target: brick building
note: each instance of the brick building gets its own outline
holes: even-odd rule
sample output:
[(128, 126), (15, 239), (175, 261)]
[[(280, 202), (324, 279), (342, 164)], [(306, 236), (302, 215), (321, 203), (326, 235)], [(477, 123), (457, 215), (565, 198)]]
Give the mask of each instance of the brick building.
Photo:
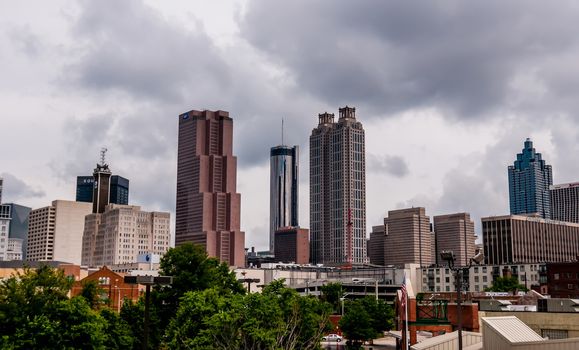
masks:
[(309, 234), (309, 230), (297, 227), (284, 227), (275, 231), (274, 248), (274, 254), (276, 261), (285, 262), (293, 262), (297, 264), (308, 264), (310, 256)]

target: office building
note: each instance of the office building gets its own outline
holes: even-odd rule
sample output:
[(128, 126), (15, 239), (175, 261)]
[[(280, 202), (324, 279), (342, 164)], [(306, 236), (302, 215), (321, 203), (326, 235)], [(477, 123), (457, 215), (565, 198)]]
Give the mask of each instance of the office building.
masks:
[(3, 182), (3, 178), (0, 177), (0, 204), (2, 204), (2, 198)]
[[(10, 214), (9, 237), (10, 240), (17, 240), (13, 242), (15, 251), (14, 251), (12, 256), (21, 256), (21, 259), (14, 258), (13, 260), (26, 260), (27, 256), (28, 224), (28, 219), (31, 208), (12, 203), (5, 204), (10, 207)], [(19, 246), (21, 246), (21, 252), (17, 251)]]
[(485, 264), (535, 263), (540, 262), (561, 262), (574, 260), (579, 254), (579, 224), (549, 220), (533, 217), (511, 215), (481, 218), (482, 223)]
[(310, 237), (311, 261), (315, 264), (338, 265), (360, 264), (367, 263), (366, 238), (365, 133), (362, 124), (356, 120), (355, 109), (347, 106), (339, 109), (339, 119), (335, 123), (334, 114), (327, 113), (319, 114), (319, 125), (312, 130), (310, 138)]
[(579, 223), (579, 182), (577, 183), (571, 183), (554, 185), (550, 186), (551, 215), (551, 219), (561, 221)]
[(421, 266), (428, 266), (435, 263), (434, 250), (434, 234), (431, 230), (430, 219), (425, 212), (425, 208), (421, 207), (393, 210), (388, 212), (388, 216), (384, 220), (384, 236), (383, 243), (384, 265), (395, 265), (411, 263)]
[(11, 217), (10, 210), (10, 206), (6, 205), (0, 205), (0, 261), (4, 261), (8, 260), (7, 255), (9, 240), (9, 232)]
[(299, 150), (298, 146), (289, 147), (281, 145), (271, 148), (270, 156), (270, 251), (274, 252), (275, 242), (275, 231), (281, 227), (299, 226), (298, 218), (299, 184)]
[(275, 235), (275, 241), (274, 254), (276, 262), (303, 264), (308, 264), (310, 256), (309, 234), (309, 230), (297, 227), (284, 227), (276, 230)]
[[(129, 180), (123, 177), (116, 175), (112, 175), (110, 180), (109, 203), (115, 204), (128, 205), (129, 201)], [(77, 176), (76, 201), (83, 202), (88, 202), (92, 203), (94, 188), (94, 176)]]
[(139, 255), (150, 253), (162, 255), (170, 248), (170, 214), (163, 212), (145, 212), (138, 206), (108, 204), (103, 213), (93, 213), (86, 215), (82, 241), (82, 265), (93, 267), (107, 266), (132, 263), (136, 262)]
[(385, 225), (379, 225), (377, 226), (373, 226), (370, 235), (368, 242), (367, 241), (368, 256), (371, 264), (383, 266), (385, 265), (384, 259), (385, 249), (384, 242), (386, 233), (385, 232)]
[(233, 153), (233, 121), (228, 112), (222, 111), (199, 111), (193, 110), (179, 115), (176, 211), (175, 245), (190, 242), (203, 245), (209, 256), (216, 257), (231, 265), (241, 267), (245, 265), (245, 235), (240, 229), (240, 214), (241, 196), (236, 191), (236, 180), (237, 160)]
[(29, 215), (28, 234), (27, 260), (34, 261), (60, 261), (80, 265), (82, 252), (82, 238), (84, 227), (85, 216), (91, 213), (92, 205), (89, 203), (61, 200), (54, 200), (52, 205), (42, 208), (32, 210)]
[(526, 214), (535, 214), (543, 218), (550, 219), (550, 205), (549, 186), (553, 184), (552, 177), (552, 168), (542, 158), (541, 153), (537, 153), (531, 140), (527, 138), (524, 143), (524, 147), (522, 153), (518, 153), (513, 165), (508, 167), (510, 210), (511, 215)]
[(476, 238), (474, 230), (474, 223), (471, 219), (469, 213), (457, 213), (453, 214), (434, 216), (433, 218), (435, 237), (435, 242), (436, 252), (434, 257), (439, 265), (447, 263), (440, 260), (440, 252), (449, 250), (454, 252), (456, 266), (468, 266), (470, 258), (474, 257), (475, 253), (475, 242)]

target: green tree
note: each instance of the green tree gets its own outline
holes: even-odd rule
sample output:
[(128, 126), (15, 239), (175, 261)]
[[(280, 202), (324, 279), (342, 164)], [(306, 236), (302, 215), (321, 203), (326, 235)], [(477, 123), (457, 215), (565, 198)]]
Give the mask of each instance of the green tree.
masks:
[(345, 337), (351, 342), (352, 342), (353, 348), (359, 348), (361, 344), (365, 341), (372, 339), (377, 335), (373, 325), (373, 321), (369, 313), (360, 302), (355, 301), (353, 302), (348, 302), (344, 316), (339, 320), (339, 325)]
[(104, 345), (106, 349), (128, 349), (132, 348), (135, 341), (132, 331), (128, 323), (123, 320), (116, 312), (108, 308), (104, 308), (100, 311), (100, 315), (105, 319), (105, 330), (104, 328), (105, 338)]
[(128, 332), (122, 333), (123, 325), (121, 321), (109, 324), (109, 320), (113, 320), (112, 316), (106, 313), (102, 314), (92, 309), (84, 297), (76, 297), (69, 299), (67, 294), (72, 284), (72, 280), (65, 276), (62, 271), (47, 266), (43, 266), (35, 270), (27, 269), (22, 273), (0, 282), (0, 348), (13, 349), (122, 349), (131, 344), (131, 336)]
[(360, 303), (365, 310), (367, 311), (372, 321), (372, 326), (377, 336), (381, 336), (384, 331), (392, 329), (394, 326), (394, 320), (395, 316), (394, 311), (391, 306), (387, 304), (384, 300), (377, 300), (371, 297), (366, 297), (362, 299), (361, 298)]
[(182, 300), (178, 311), (168, 328), (166, 336), (168, 348), (180, 349), (317, 349), (322, 334), (328, 325), (330, 306), (314, 297), (302, 297), (294, 291), (283, 286), (283, 281), (275, 281), (259, 293), (244, 294), (234, 293), (222, 293), (216, 288), (186, 293)]
[(89, 281), (85, 281), (82, 285), (82, 289), (80, 295), (82, 297), (85, 299), (92, 309), (96, 309), (104, 305), (102, 297), (104, 291), (103, 289), (96, 280), (91, 280)]
[[(144, 312), (145, 306), (143, 296), (136, 302), (132, 302), (131, 300), (127, 300), (123, 303), (120, 314), (120, 318), (128, 325), (131, 334), (133, 338), (133, 350), (142, 349), (143, 347), (142, 343), (144, 331)], [(161, 326), (157, 310), (154, 303), (151, 303), (150, 308), (149, 328), (148, 349), (158, 349), (161, 343), (164, 330)]]
[(342, 284), (338, 282), (333, 283), (329, 283), (324, 285), (320, 288), (322, 294), (321, 299), (333, 306), (333, 313), (340, 313), (341, 307), (341, 300), (343, 293)]
[(524, 285), (520, 284), (516, 277), (498, 277), (492, 283), (491, 287), (485, 289), (485, 291), (496, 292), (512, 292), (514, 293), (518, 291), (522, 291), (526, 292), (529, 290)]

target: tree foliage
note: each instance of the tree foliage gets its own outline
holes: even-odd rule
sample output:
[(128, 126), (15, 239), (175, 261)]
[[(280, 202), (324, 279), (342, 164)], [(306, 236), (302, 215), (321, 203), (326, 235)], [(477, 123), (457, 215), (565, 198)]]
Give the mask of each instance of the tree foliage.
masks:
[(394, 312), (392, 308), (382, 300), (377, 300), (371, 297), (367, 297), (362, 299), (348, 302), (345, 308), (345, 315), (340, 319), (339, 325), (343, 332), (346, 338), (355, 343), (359, 343), (382, 336), (383, 331), (391, 329), (394, 325)]
[(132, 346), (132, 338), (127, 328), (117, 316), (92, 310), (86, 299), (80, 296), (69, 299), (67, 295), (73, 282), (60, 270), (54, 269), (48, 266), (43, 266), (35, 270), (27, 269), (21, 273), (0, 282), (0, 347), (11, 349), (122, 349)]
[(485, 289), (485, 291), (496, 292), (510, 292), (514, 293), (518, 291), (529, 291), (524, 285), (520, 284), (516, 277), (499, 277), (495, 279), (490, 287)]
[(176, 349), (313, 349), (318, 349), (321, 336), (328, 326), (330, 309), (328, 305), (314, 297), (301, 297), (294, 291), (283, 286), (283, 281), (273, 281), (261, 294), (255, 293), (245, 295), (232, 293), (227, 294), (221, 293), (215, 288), (194, 292), (188, 292), (183, 299), (176, 315), (167, 331), (168, 347)]
[(322, 294), (321, 298), (332, 306), (334, 313), (339, 313), (341, 308), (341, 300), (343, 293), (342, 284), (338, 282), (333, 283), (329, 283), (324, 285), (320, 288)]

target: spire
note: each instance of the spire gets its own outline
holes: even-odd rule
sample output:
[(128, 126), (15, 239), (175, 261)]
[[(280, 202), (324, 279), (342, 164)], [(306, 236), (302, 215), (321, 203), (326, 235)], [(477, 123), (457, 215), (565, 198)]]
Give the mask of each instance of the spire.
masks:
[(284, 145), (284, 120), (282, 116), (281, 131), (281, 145)]
[(104, 167), (106, 164), (105, 160), (106, 152), (109, 150), (105, 147), (102, 147), (100, 153), (100, 161), (101, 159), (100, 165)]

